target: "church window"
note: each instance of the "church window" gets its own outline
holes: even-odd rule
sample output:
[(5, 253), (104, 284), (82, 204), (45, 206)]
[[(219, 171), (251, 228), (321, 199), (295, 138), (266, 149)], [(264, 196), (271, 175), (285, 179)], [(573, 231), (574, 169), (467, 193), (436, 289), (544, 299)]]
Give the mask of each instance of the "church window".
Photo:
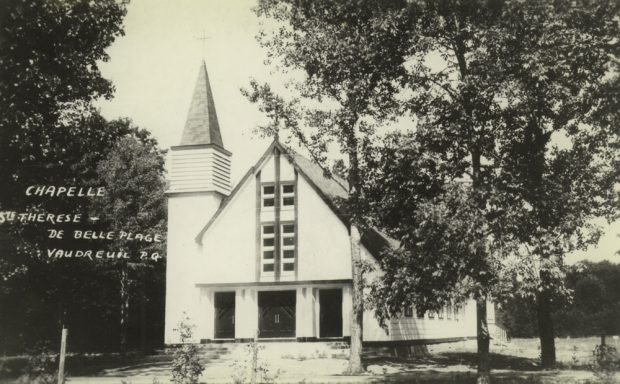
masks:
[(449, 303), (446, 307), (446, 317), (449, 321), (452, 317), (452, 307)]
[(293, 184), (283, 184), (285, 183), (281, 184), (281, 196), (282, 202), (281, 202), (283, 207), (290, 207), (294, 206), (295, 202), (295, 185)]
[(444, 317), (444, 308), (442, 308), (444, 307), (440, 308), (438, 312), (437, 311), (438, 317), (439, 319), (443, 319)]
[(275, 204), (275, 187), (272, 183), (268, 185), (263, 185), (262, 188), (262, 207), (267, 208), (273, 208)]
[(281, 223), (281, 243), (282, 267), (282, 272), (291, 272), (295, 270), (295, 223)]
[(275, 229), (273, 224), (266, 224), (262, 226), (261, 236), (262, 238), (262, 272), (274, 272), (274, 266), (275, 244)]

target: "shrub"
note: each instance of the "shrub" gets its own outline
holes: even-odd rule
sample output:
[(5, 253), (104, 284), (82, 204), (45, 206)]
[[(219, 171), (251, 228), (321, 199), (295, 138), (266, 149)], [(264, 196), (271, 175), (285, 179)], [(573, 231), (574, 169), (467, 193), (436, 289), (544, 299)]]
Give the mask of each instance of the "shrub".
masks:
[(38, 346), (29, 352), (27, 361), (22, 374), (17, 381), (19, 384), (23, 383), (46, 384), (55, 384), (57, 380), (58, 371), (57, 367), (58, 363), (57, 355), (44, 346)]
[(232, 379), (234, 384), (243, 384), (248, 383), (252, 384), (261, 383), (272, 383), (280, 373), (279, 369), (275, 374), (271, 373), (268, 365), (260, 360), (259, 355), (264, 348), (256, 340), (258, 333), (254, 340), (245, 346), (245, 352), (246, 358), (242, 361), (235, 361), (230, 365), (233, 369)]
[(620, 368), (620, 362), (618, 359), (616, 348), (604, 344), (596, 346), (593, 352), (593, 362), (591, 367), (593, 371), (598, 383), (614, 383), (615, 372)]
[(175, 331), (179, 333), (181, 344), (174, 352), (172, 366), (172, 381), (176, 384), (196, 384), (201, 374), (205, 369), (203, 364), (200, 359), (198, 346), (192, 343), (192, 337), (195, 326), (190, 323), (189, 317), (184, 313), (183, 318), (179, 323)]

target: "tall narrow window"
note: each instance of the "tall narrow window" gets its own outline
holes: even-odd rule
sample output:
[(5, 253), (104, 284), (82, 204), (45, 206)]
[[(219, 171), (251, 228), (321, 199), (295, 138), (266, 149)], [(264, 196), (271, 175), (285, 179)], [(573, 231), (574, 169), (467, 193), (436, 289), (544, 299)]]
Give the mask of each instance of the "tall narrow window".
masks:
[(281, 267), (283, 273), (290, 273), (295, 271), (295, 239), (296, 231), (295, 224), (291, 222), (281, 223), (281, 242), (280, 246), (281, 252)]
[(281, 204), (282, 208), (293, 207), (295, 203), (295, 185), (290, 183), (282, 183), (281, 186)]
[(405, 317), (413, 317), (413, 306), (411, 305), (406, 305), (404, 313)]
[(272, 224), (266, 224), (262, 225), (261, 234), (261, 247), (262, 257), (261, 255), (262, 272), (267, 274), (274, 273), (275, 240), (275, 226)]
[(275, 186), (272, 184), (262, 185), (262, 207), (265, 208), (273, 208), (275, 205)]

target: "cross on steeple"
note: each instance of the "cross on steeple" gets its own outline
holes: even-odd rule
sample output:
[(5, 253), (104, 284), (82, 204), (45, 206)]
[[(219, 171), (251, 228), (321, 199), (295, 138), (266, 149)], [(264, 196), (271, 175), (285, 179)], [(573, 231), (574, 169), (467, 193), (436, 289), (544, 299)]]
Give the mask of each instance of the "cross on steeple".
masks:
[(201, 35), (197, 37), (196, 38), (196, 39), (201, 41), (202, 45), (202, 56), (204, 59), (205, 55), (205, 41), (211, 38), (210, 36), (206, 36), (204, 31), (202, 31)]

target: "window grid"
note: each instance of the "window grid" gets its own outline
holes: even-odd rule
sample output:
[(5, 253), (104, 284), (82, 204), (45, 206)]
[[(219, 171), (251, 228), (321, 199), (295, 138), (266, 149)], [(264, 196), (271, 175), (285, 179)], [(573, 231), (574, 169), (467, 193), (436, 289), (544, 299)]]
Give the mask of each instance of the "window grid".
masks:
[(296, 230), (294, 222), (282, 222), (280, 228), (280, 235), (281, 269), (282, 273), (293, 273), (295, 270), (295, 242)]
[(275, 205), (275, 186), (272, 184), (266, 184), (261, 187), (261, 206), (262, 208), (273, 209)]
[(291, 183), (283, 183), (280, 185), (281, 191), (280, 195), (281, 203), (281, 207), (285, 208), (288, 207), (293, 207), (295, 203), (295, 185)]
[(275, 226), (272, 224), (263, 224), (261, 227), (261, 269), (262, 273), (269, 274), (273, 274), (275, 271)]

